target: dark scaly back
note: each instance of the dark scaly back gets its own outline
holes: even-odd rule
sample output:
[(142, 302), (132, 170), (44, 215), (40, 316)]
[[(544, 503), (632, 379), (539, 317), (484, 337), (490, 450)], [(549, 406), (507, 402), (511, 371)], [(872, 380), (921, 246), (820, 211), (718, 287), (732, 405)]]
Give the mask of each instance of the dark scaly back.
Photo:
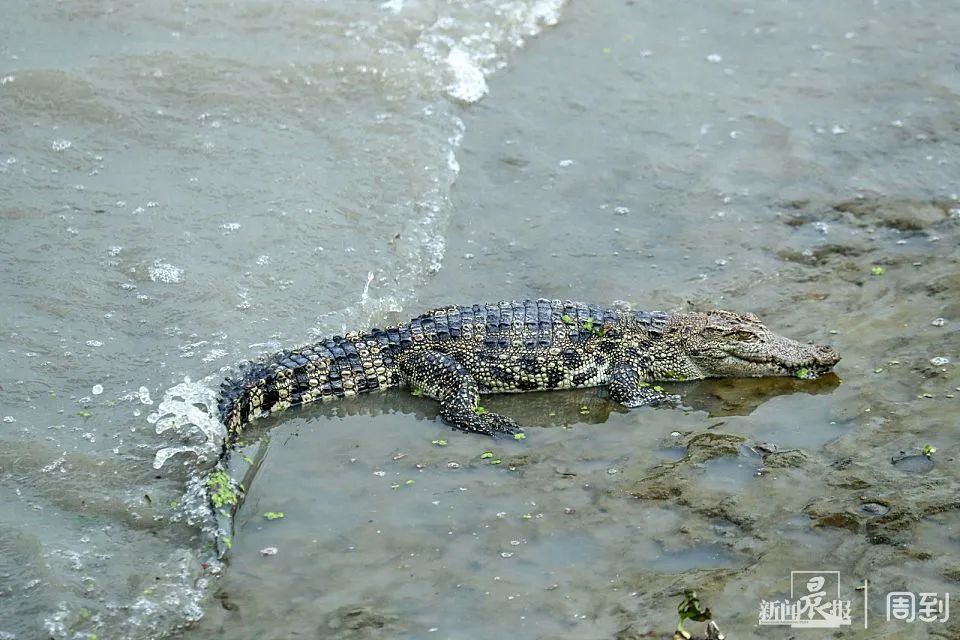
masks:
[(663, 336), (672, 318), (672, 314), (661, 311), (635, 311), (630, 313), (630, 325), (635, 329), (641, 330), (650, 338), (656, 340)]
[[(398, 386), (401, 381), (395, 358), (404, 351), (423, 349), (458, 352), (468, 357), (511, 349), (543, 350), (560, 345), (567, 349), (592, 337), (600, 327), (619, 325), (625, 314), (615, 309), (567, 301), (541, 299), (443, 307), (427, 312), (402, 325), (333, 337), (302, 347), (277, 353), (263, 362), (250, 364), (239, 379), (226, 379), (221, 386), (219, 412), (228, 434), (227, 445), (232, 444), (247, 423), (267, 413), (321, 400), (328, 400)], [(661, 313), (634, 312), (633, 321), (656, 337), (669, 316)]]
[[(411, 325), (438, 323), (438, 318), (442, 318), (449, 330), (449, 338), (476, 338), (478, 333), (483, 337), (482, 348), (489, 350), (523, 347), (529, 349), (551, 347), (559, 331), (575, 342), (586, 340), (600, 327), (617, 323), (621, 317), (618, 311), (599, 306), (566, 301), (540, 299), (536, 300), (506, 301), (481, 305), (447, 307), (428, 312), (411, 321)], [(441, 331), (437, 336), (438, 340), (448, 339)]]

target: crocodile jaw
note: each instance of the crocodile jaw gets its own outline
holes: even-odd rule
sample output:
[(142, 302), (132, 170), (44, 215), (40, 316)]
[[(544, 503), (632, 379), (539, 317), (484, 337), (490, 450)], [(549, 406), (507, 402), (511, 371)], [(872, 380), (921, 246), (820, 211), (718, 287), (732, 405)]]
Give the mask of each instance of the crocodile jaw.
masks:
[(722, 311), (715, 311), (704, 314), (682, 314), (693, 327), (688, 333), (685, 347), (690, 361), (698, 367), (704, 377), (750, 377), (793, 376), (805, 378), (816, 377), (831, 370), (840, 361), (840, 356), (831, 347), (815, 344), (805, 344), (777, 334), (770, 330), (754, 315)]
[(815, 344), (806, 344), (778, 336), (778, 340), (766, 342), (767, 352), (758, 352), (734, 347), (729, 349), (721, 359), (710, 364), (698, 363), (706, 377), (756, 377), (787, 376), (805, 378), (814, 378), (831, 370), (841, 358), (831, 347)]

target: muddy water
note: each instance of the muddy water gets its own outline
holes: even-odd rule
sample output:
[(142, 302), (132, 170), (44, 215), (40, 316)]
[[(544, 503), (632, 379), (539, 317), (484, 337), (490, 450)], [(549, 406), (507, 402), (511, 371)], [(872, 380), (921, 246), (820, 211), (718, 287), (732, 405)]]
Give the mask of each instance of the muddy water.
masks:
[[(648, 637), (673, 630), (679, 589), (695, 587), (729, 638), (781, 637), (785, 630), (757, 626), (760, 602), (790, 597), (790, 571), (836, 570), (853, 619), (843, 638), (958, 636), (956, 622), (884, 621), (888, 591), (953, 592), (960, 577), (956, 414), (960, 397), (960, 249), (957, 15), (950, 4), (827, 3), (570, 4), (557, 25), (515, 51), (507, 2), (481, 20), (432, 3), (393, 3), (340, 12), (298, 6), (289, 20), (262, 4), (243, 12), (181, 7), (183, 15), (125, 14), (76, 5), (92, 32), (46, 48), (8, 33), (0, 120), (9, 149), (3, 174), (4, 354), (0, 535), (0, 637), (160, 637), (178, 632), (189, 638)], [(782, 334), (833, 344), (843, 356), (836, 375), (819, 379), (677, 382), (687, 409), (619, 411), (595, 391), (495, 397), (484, 404), (527, 425), (527, 441), (502, 443), (448, 431), (429, 402), (399, 392), (307, 409), (265, 421), (231, 462), (238, 477), (253, 462), (226, 565), (217, 564), (201, 511), (190, 511), (183, 489), (205, 466), (184, 452), (153, 469), (157, 449), (202, 443), (146, 420), (168, 389), (188, 375), (187, 396), (216, 386), (219, 367), (314, 335), (404, 316), (435, 304), (524, 296), (626, 301), (639, 308), (721, 307), (754, 311)], [(23, 6), (19, 12), (35, 32), (71, 15), (36, 15)], [(287, 40), (262, 25), (279, 22), (298, 36)], [(869, 630), (864, 630), (863, 580), (869, 580)], [(464, 71), (458, 41), (481, 75)]]

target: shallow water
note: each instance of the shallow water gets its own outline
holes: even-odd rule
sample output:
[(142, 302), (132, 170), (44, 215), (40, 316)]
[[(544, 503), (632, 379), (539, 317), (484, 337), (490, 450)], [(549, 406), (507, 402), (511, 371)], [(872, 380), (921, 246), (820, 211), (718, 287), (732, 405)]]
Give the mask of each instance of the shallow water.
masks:
[[(756, 626), (760, 600), (789, 596), (790, 570), (838, 570), (855, 618), (842, 637), (954, 637), (957, 623), (885, 622), (883, 595), (890, 590), (949, 592), (960, 578), (956, 528), (960, 254), (957, 14), (950, 3), (652, 3), (558, 3), (490, 1), (464, 8), (442, 2), (114, 5), (77, 1), (42, 7), (14, 2), (0, 28), (0, 282), (3, 367), (0, 401), (0, 638), (203, 638), (634, 637), (673, 630), (679, 589), (695, 587), (729, 637), (763, 639), (783, 632)], [(528, 296), (631, 302), (637, 308), (723, 307), (753, 311), (790, 337), (833, 343), (843, 356), (835, 378), (680, 383), (687, 409), (620, 411), (594, 391), (495, 397), (484, 404), (528, 425), (526, 442), (493, 442), (447, 430), (431, 403), (397, 392), (299, 411), (265, 421), (244, 453), (255, 462), (226, 563), (220, 564), (194, 487), (217, 447), (182, 424), (158, 434), (176, 387), (187, 396), (171, 416), (182, 416), (236, 362), (320, 335), (402, 318), (432, 305)], [(153, 468), (157, 451), (179, 445), (208, 453), (205, 463), (184, 452)], [(935, 444), (932, 468), (890, 462)], [(870, 629), (864, 631), (860, 583), (870, 579)]]

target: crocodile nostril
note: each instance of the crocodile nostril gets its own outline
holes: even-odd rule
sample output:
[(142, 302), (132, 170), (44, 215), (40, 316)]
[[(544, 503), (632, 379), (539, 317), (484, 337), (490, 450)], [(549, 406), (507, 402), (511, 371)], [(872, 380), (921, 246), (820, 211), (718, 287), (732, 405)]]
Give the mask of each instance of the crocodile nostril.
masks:
[(834, 364), (840, 360), (840, 356), (832, 347), (825, 345), (815, 345), (818, 360), (827, 364)]

